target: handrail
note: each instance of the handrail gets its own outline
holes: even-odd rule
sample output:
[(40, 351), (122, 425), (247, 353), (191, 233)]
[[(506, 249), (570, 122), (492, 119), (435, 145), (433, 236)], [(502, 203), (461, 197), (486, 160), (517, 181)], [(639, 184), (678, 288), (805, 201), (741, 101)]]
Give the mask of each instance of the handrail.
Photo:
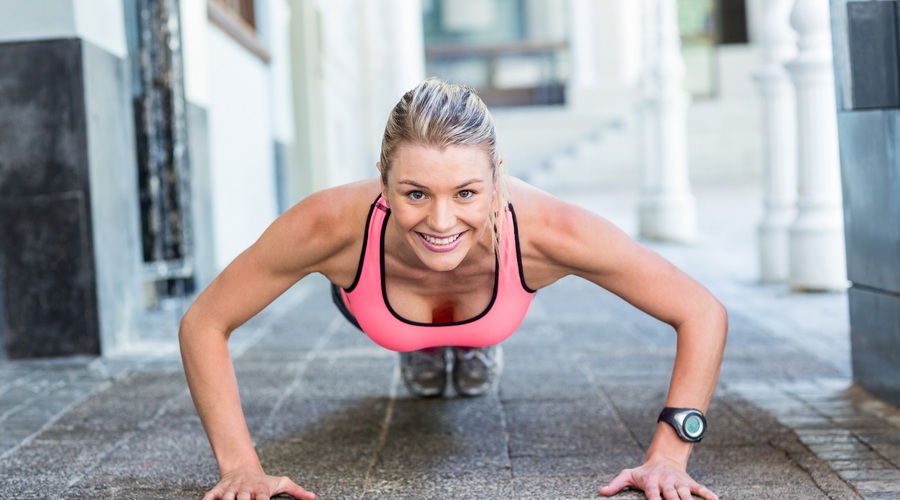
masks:
[(565, 41), (551, 41), (524, 40), (520, 41), (483, 44), (452, 44), (432, 45), (425, 48), (426, 58), (447, 59), (491, 56), (535, 54), (555, 52), (567, 49), (568, 45)]

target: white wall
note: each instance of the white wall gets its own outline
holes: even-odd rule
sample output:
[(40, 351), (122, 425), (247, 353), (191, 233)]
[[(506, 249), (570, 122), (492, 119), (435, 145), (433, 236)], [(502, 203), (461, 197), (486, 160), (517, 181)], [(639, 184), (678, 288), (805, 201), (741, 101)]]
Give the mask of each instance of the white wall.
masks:
[(291, 46), (290, 41), (291, 13), (290, 8), (285, 0), (270, 0), (258, 4), (258, 22), (264, 23), (267, 30), (263, 37), (272, 57), (269, 65), (270, 75), (271, 101), (274, 137), (283, 144), (294, 143), (295, 129), (293, 113), (291, 63)]
[(324, 180), (326, 187), (354, 181), (376, 174), (375, 165), (376, 158), (368, 151), (370, 142), (366, 138), (366, 105), (363, 80), (364, 46), (362, 10), (356, 0), (329, 0), (325, 2), (317, 2), (322, 30), (320, 34), (322, 55), (321, 66), (325, 114), (322, 118), (322, 125), (325, 130), (325, 159), (328, 169)]
[(209, 79), (208, 40), (207, 32), (209, 23), (207, 15), (206, 1), (181, 0), (180, 5), (182, 36), (182, 49), (185, 97), (190, 103), (206, 108), (209, 103), (210, 83)]
[(0, 42), (69, 38), (82, 38), (119, 57), (125, 57), (127, 53), (124, 29), (124, 20), (121, 0), (0, 0)]
[(273, 134), (269, 73), (267, 64), (247, 50), (219, 28), (210, 24), (208, 31), (209, 99), (209, 146), (211, 179), (213, 195), (214, 227), (217, 267), (221, 269), (242, 251), (254, 242), (277, 215), (274, 169)]

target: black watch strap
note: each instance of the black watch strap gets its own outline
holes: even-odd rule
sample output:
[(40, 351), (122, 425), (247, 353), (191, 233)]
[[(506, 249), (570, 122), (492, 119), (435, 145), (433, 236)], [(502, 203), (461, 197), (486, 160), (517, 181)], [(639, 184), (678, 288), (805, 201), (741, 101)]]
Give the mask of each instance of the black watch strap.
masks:
[(659, 415), (658, 422), (665, 422), (673, 427), (680, 439), (686, 442), (696, 443), (702, 439), (707, 429), (707, 422), (703, 413), (696, 409), (690, 408), (679, 408), (665, 407)]

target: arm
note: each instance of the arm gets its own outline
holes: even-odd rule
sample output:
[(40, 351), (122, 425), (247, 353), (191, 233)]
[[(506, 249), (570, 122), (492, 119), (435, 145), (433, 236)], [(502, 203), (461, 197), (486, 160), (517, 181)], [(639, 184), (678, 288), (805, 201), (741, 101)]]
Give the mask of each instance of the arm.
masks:
[[(665, 406), (696, 408), (705, 412), (709, 406), (717, 381), (727, 335), (727, 315), (725, 309), (704, 287), (657, 254), (639, 244), (599, 215), (561, 201), (526, 185), (518, 182), (511, 186), (511, 194), (520, 219), (526, 280), (533, 289), (543, 287), (566, 275), (575, 274), (604, 287), (650, 315), (672, 326), (677, 334), (677, 352)], [(649, 498), (678, 498), (677, 488), (688, 498), (688, 490), (709, 499), (717, 498), (714, 494), (691, 479), (685, 472), (692, 445), (681, 441), (671, 427), (660, 422), (643, 466), (624, 471), (600, 492), (605, 495), (613, 495), (625, 487), (632, 486), (644, 490)], [(528, 207), (525, 215), (520, 207)]]
[[(299, 280), (312, 272), (320, 272), (339, 282), (348, 281), (339, 270), (346, 268), (354, 273), (359, 250), (351, 233), (357, 229), (360, 237), (364, 229), (351, 222), (361, 203), (353, 201), (360, 190), (358, 186), (313, 195), (297, 205), (276, 220), (253, 245), (241, 254), (201, 293), (182, 319), (179, 336), (185, 373), (192, 397), (218, 463), (222, 480), (203, 499), (216, 499), (243, 492), (263, 499), (283, 492), (304, 500), (316, 497), (288, 479), (268, 476), (264, 473), (253, 445), (241, 407), (237, 383), (227, 344), (232, 332)], [(370, 190), (369, 204), (377, 191)], [(364, 227), (364, 214), (360, 221)]]

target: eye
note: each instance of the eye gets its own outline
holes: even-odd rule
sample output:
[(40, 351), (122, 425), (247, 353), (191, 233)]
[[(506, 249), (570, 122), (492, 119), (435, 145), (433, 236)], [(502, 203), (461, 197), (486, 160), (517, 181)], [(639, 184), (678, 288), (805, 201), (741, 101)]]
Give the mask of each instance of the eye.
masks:
[(475, 196), (475, 192), (471, 190), (462, 190), (458, 195), (460, 198), (465, 200), (473, 198)]
[(407, 192), (407, 196), (410, 200), (415, 201), (420, 201), (424, 199), (425, 197), (424, 193), (420, 191), (412, 191), (408, 193)]

